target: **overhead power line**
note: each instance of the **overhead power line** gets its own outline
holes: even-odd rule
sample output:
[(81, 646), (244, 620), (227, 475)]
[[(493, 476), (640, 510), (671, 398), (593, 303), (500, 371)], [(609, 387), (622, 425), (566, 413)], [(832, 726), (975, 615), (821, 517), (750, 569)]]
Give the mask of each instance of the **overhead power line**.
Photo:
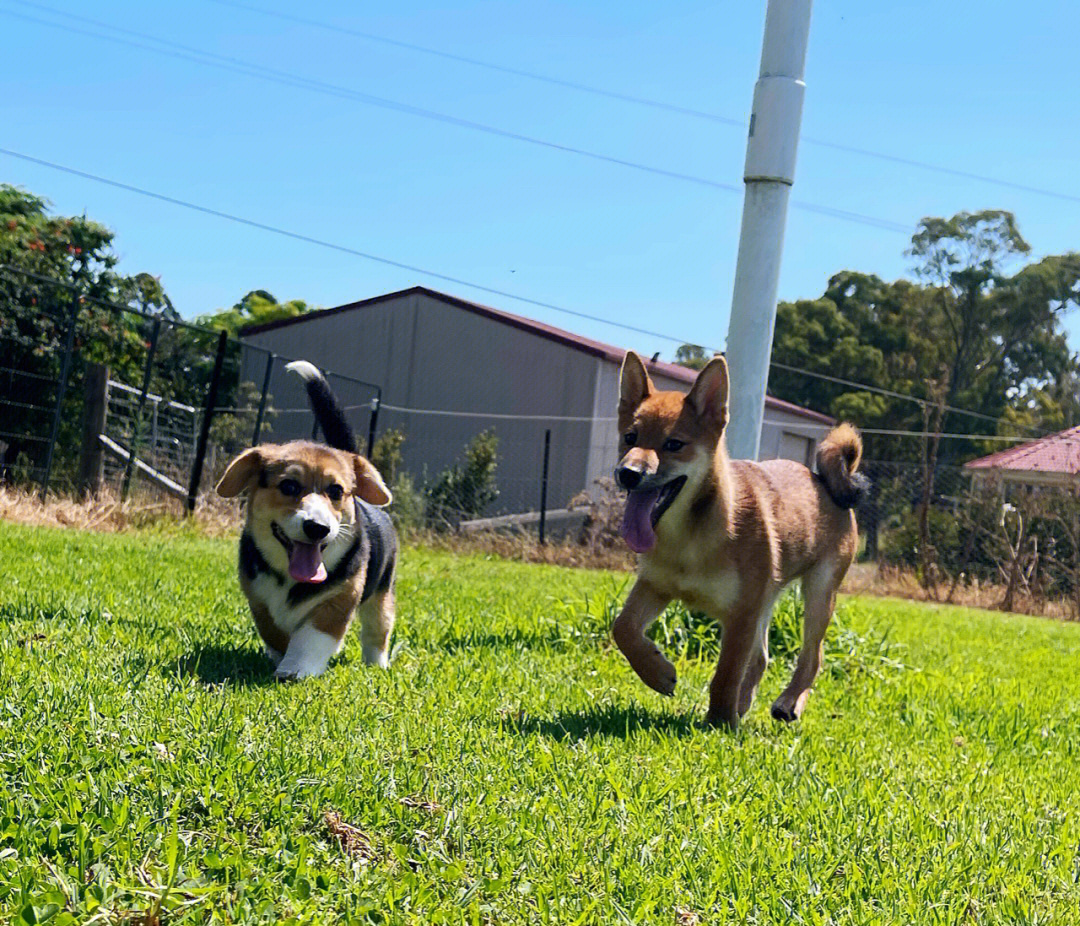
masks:
[(602, 88), (563, 78), (483, 60), (456, 53), (334, 24), (287, 12), (270, 9), (232, 0), (210, 0), (218, 4), (281, 19), (316, 28), (470, 65), (611, 99), (738, 127), (745, 128), (747, 120), (731, 118), (689, 107), (622, 92)]
[[(66, 19), (75, 20), (163, 46), (157, 47), (117, 35), (102, 34), (61, 22), (56, 22), (4, 9), (0, 13), (37, 24), (128, 46), (292, 87), (320, 93), (546, 148), (635, 170), (737, 194), (742, 192), (741, 186), (638, 162), (540, 138), (430, 110), (229, 56), (222, 55), (160, 37), (59, 10), (27, 0), (10, 0)], [(911, 230), (907, 224), (801, 200), (791, 200), (792, 207), (804, 211), (906, 235)]]
[[(377, 255), (355, 248), (279, 227), (98, 175), (0, 146), (0, 154), (204, 214), (292, 239), (419, 274), (532, 306), (677, 344), (695, 343), (690, 340), (567, 308), (562, 306)], [(773, 362), (770, 367), (842, 384), (858, 389), (924, 405), (928, 400), (866, 384), (850, 381), (779, 363)], [(947, 410), (958, 414), (995, 421), (991, 416), (950, 406)], [(699, 344), (704, 349), (719, 353), (718, 349)]]
[[(748, 121), (675, 103), (603, 88), (568, 79), (510, 66), (299, 15), (234, 0), (209, 0), (217, 4), (284, 20), (311, 27), (520, 77), (593, 95), (691, 117), (745, 130)], [(801, 136), (803, 143), (955, 177), (1080, 204), (1080, 195), (1062, 192), (894, 154), (863, 148), (829, 139)]]
[(522, 303), (678, 344), (683, 342), (669, 335), (592, 315), (504, 290), (475, 283), (453, 276), (377, 255), (355, 248), (247, 218), (81, 170), (0, 146), (1, 154), (177, 206), (289, 238), (351, 255), (382, 264), (513, 300)]
[[(826, 374), (815, 372), (773, 361), (769, 364), (773, 369), (777, 369), (830, 382), (864, 391), (902, 400), (913, 401), (925, 406), (934, 404), (932, 400), (924, 399)], [(947, 412), (962, 414), (987, 421), (996, 422), (1000, 419), (993, 416), (947, 405), (942, 408)], [(1039, 429), (1016, 425), (1041, 434), (1049, 433)]]

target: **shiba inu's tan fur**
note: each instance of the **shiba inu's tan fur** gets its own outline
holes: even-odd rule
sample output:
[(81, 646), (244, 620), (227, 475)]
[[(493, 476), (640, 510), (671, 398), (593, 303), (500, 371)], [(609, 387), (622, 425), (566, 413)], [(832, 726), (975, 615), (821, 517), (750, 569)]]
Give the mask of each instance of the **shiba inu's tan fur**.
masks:
[[(629, 352), (622, 368), (618, 419), (625, 453), (616, 471), (618, 482), (630, 490), (624, 534), (642, 551), (637, 581), (612, 628), (615, 641), (643, 682), (664, 695), (674, 692), (676, 669), (644, 632), (674, 598), (716, 617), (722, 628), (721, 656), (710, 688), (708, 721), (734, 728), (751, 705), (768, 660), (767, 635), (773, 607), (784, 586), (799, 578), (806, 603), (802, 648), (791, 682), (771, 707), (774, 718), (790, 721), (800, 716), (822, 661), (822, 642), (835, 605), (836, 591), (856, 552), (857, 532), (853, 508), (866, 482), (856, 471), (861, 457), (861, 440), (850, 424), (837, 427), (822, 441), (817, 455), (818, 475), (799, 463), (781, 459), (762, 463), (729, 460), (722, 437), (727, 421), (728, 375), (725, 360), (717, 356), (701, 371), (690, 393), (656, 392), (639, 357)], [(652, 518), (652, 538), (644, 517)]]

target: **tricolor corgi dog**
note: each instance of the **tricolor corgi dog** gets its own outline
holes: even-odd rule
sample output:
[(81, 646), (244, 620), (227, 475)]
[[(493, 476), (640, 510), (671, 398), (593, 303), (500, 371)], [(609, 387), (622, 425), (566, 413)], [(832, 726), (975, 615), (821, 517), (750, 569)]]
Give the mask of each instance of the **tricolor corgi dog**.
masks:
[(853, 510), (870, 484), (858, 470), (862, 452), (861, 437), (846, 423), (831, 431), (818, 446), (815, 472), (788, 459), (757, 462), (729, 460), (723, 439), (728, 417), (729, 370), (723, 357), (717, 356), (700, 372), (689, 394), (656, 391), (640, 358), (630, 351), (621, 368), (618, 420), (623, 454), (614, 476), (628, 493), (621, 533), (640, 558), (637, 580), (613, 626), (614, 640), (640, 678), (660, 694), (673, 694), (677, 670), (644, 632), (674, 598), (717, 619), (722, 628), (721, 653), (711, 685), (707, 721), (734, 729), (750, 707), (768, 660), (768, 630), (775, 602), (788, 583), (800, 578), (805, 604), (802, 648), (791, 681), (772, 706), (772, 717), (789, 722), (800, 717), (823, 658), (822, 642), (835, 607), (836, 592), (856, 552), (857, 528)]
[(389, 516), (381, 508), (391, 502), (391, 494), (375, 467), (358, 453), (355, 438), (327, 381), (314, 365), (298, 360), (285, 367), (303, 378), (314, 413), (328, 445), (305, 441), (259, 446), (245, 451), (230, 463), (215, 490), (225, 498), (246, 494), (246, 520), (239, 547), (239, 577), (256, 626), (279, 680), (320, 675), (341, 647), (354, 612), (360, 615), (363, 662), (385, 667), (389, 660), (389, 643), (395, 617), (394, 587), (397, 552), (396, 534)]

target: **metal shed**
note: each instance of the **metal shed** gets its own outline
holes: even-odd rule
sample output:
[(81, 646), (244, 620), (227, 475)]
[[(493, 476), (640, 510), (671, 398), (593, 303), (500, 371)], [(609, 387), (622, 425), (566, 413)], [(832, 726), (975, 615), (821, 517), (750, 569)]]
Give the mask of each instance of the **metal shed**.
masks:
[[(243, 341), (254, 348), (244, 360), (243, 376), (257, 384), (266, 352), (309, 360), (321, 368), (377, 384), (383, 392), (377, 430), (400, 428), (404, 433), (403, 468), (420, 480), (433, 476), (459, 459), (466, 444), (479, 432), (493, 428), (499, 436), (498, 501), (488, 514), (536, 510), (539, 500), (545, 430), (551, 430), (548, 506), (558, 508), (611, 472), (617, 457), (616, 409), (619, 369), (625, 350), (538, 322), (420, 286), (241, 331)], [(833, 419), (769, 397), (761, 445), (763, 458), (784, 457), (810, 463), (817, 440)], [(696, 373), (672, 364), (653, 362), (648, 365), (657, 387), (687, 391)], [(273, 440), (309, 436), (309, 423), (296, 416), (283, 415), (274, 425)], [(353, 410), (357, 429), (367, 430), (367, 399)]]

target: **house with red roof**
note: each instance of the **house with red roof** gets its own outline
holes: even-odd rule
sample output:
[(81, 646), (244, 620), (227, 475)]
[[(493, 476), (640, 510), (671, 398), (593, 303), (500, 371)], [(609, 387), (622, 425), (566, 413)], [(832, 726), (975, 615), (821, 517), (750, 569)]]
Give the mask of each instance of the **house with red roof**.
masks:
[[(616, 414), (619, 372), (625, 349), (494, 308), (419, 286), (243, 330), (242, 376), (259, 388), (266, 374), (268, 350), (283, 359), (307, 359), (321, 368), (378, 385), (383, 396), (377, 424), (379, 434), (393, 427), (404, 432), (402, 467), (420, 481), (434, 476), (460, 459), (464, 446), (480, 431), (493, 428), (499, 437), (499, 499), (489, 514), (537, 510), (540, 499), (545, 433), (550, 430), (548, 505), (556, 509), (612, 472), (619, 453)], [(761, 458), (788, 458), (811, 464), (819, 438), (836, 422), (828, 416), (768, 396), (761, 445)], [(278, 409), (268, 440), (310, 436), (310, 419), (298, 378), (282, 374), (279, 362), (271, 382), (272, 405)], [(653, 359), (646, 362), (657, 388), (688, 391), (697, 374), (690, 369)], [(371, 394), (330, 377), (346, 405), (353, 409), (355, 430), (367, 434)]]
[(1045, 485), (1058, 486), (1075, 484), (1080, 478), (1080, 427), (1075, 427), (1060, 432), (1014, 446), (977, 459), (965, 464), (964, 469), (980, 479), (996, 478), (1004, 482), (1034, 486)]

